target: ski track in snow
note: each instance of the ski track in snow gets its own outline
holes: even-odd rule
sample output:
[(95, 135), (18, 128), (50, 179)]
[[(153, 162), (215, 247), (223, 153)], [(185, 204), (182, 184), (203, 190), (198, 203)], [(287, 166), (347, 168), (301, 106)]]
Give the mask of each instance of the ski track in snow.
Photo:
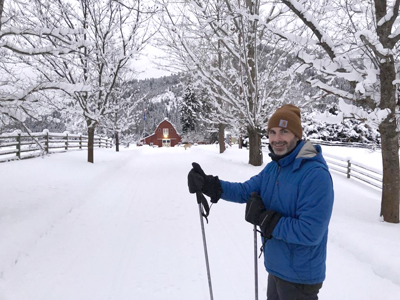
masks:
[[(186, 150), (179, 148), (168, 149), (141, 147), (110, 154), (113, 150), (101, 149), (95, 151), (95, 164), (86, 164), (84, 152), (77, 151), (31, 160), (7, 163), (0, 166), (0, 176), (4, 185), (3, 195), (15, 199), (27, 198), (16, 202), (8, 200), (0, 205), (0, 239), (7, 244), (0, 248), (0, 300), (87, 300), (91, 299), (110, 300), (200, 300), (209, 299), (209, 295), (198, 207), (195, 195), (188, 194), (187, 175), (193, 161), (199, 162), (207, 174), (212, 174), (229, 181), (243, 181), (258, 173), (263, 167), (248, 166), (248, 151), (226, 150), (231, 155), (220, 155), (216, 147), (203, 148), (199, 146)], [(397, 227), (384, 223), (373, 222), (379, 210), (379, 192), (332, 171), (336, 196), (330, 231), (327, 279), (320, 294), (320, 300), (357, 299), (363, 300), (374, 299), (400, 300), (399, 261), (386, 245), (388, 241), (380, 238), (381, 230), (393, 231), (393, 236), (400, 238)], [(222, 200), (211, 208), (209, 224), (205, 224), (214, 295), (214, 299), (246, 300), (254, 299), (253, 227), (244, 220), (244, 205), (229, 203)], [(266, 290), (266, 273), (261, 258), (258, 262), (259, 276), (259, 298), (263, 300)], [(19, 175), (19, 184), (11, 184), (17, 178), (9, 178), (13, 167), (18, 168), (24, 163), (24, 173)], [(32, 176), (38, 176), (37, 160), (40, 160), (42, 181), (31, 180)], [(70, 169), (66, 171), (55, 166), (65, 167), (66, 160)], [(377, 247), (375, 252), (366, 251), (371, 247)], [(357, 239), (352, 239), (352, 232), (358, 234)], [(361, 205), (359, 199), (366, 202), (365, 208)], [(387, 262), (392, 256), (394, 264)], [(379, 257), (371, 254), (382, 253)]]

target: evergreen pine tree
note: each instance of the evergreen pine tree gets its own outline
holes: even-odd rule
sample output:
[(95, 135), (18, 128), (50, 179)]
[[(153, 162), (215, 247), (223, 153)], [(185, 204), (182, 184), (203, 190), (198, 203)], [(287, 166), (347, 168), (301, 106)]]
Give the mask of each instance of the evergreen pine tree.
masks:
[(188, 135), (196, 130), (196, 114), (199, 110), (199, 106), (196, 99), (192, 84), (189, 83), (185, 89), (183, 94), (182, 103), (180, 111), (180, 117), (182, 128), (182, 135)]

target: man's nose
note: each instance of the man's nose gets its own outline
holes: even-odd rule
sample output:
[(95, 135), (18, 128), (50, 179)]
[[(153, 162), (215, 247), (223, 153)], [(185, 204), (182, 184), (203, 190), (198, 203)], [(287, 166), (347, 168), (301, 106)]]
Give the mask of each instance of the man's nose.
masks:
[(279, 131), (277, 134), (276, 132), (275, 139), (277, 141), (282, 141), (283, 137), (281, 133)]

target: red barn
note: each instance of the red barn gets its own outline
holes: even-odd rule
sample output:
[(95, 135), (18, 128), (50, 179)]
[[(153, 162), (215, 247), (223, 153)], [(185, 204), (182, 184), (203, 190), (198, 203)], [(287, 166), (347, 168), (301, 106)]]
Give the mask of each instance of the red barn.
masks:
[(160, 147), (172, 147), (176, 145), (180, 142), (181, 142), (181, 138), (173, 125), (168, 121), (170, 120), (166, 119), (160, 123), (157, 127), (153, 135), (148, 136), (141, 140), (142, 143), (149, 145), (156, 145)]

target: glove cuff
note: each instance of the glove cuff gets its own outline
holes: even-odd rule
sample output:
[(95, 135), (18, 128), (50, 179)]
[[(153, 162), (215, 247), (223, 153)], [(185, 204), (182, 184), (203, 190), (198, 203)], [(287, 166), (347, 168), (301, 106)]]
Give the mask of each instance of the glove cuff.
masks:
[(207, 175), (205, 181), (206, 181), (203, 187), (202, 192), (206, 195), (210, 197), (212, 203), (217, 203), (221, 196), (223, 191), (218, 176)]
[(264, 237), (264, 238), (271, 239), (272, 237), (272, 232), (282, 216), (282, 214), (271, 210), (267, 210), (261, 214), (259, 220), (259, 225)]

